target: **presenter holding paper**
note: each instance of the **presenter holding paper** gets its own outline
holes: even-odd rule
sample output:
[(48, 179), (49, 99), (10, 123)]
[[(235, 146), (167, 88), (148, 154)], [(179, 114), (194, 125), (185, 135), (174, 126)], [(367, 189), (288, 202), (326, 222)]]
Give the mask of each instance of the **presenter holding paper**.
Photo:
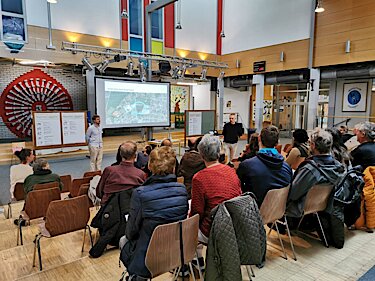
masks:
[(89, 150), (90, 154), (90, 165), (91, 171), (94, 171), (101, 170), (101, 166), (103, 155), (102, 129), (100, 126), (100, 116), (98, 115), (93, 115), (92, 119), (93, 123), (87, 130), (86, 135), (86, 140), (88, 143)]
[(229, 157), (231, 162), (234, 157), (236, 152), (238, 140), (239, 138), (243, 133), (243, 128), (241, 123), (237, 123), (235, 120), (235, 114), (230, 114), (229, 119), (230, 122), (226, 123), (223, 128), (223, 132), (222, 133), (224, 137), (224, 143), (227, 150), (229, 150)]

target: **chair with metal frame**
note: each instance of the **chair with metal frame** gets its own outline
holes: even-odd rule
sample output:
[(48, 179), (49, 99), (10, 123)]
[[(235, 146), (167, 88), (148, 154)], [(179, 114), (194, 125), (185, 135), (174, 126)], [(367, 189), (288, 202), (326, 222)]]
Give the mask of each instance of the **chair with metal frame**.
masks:
[(73, 197), (77, 197), (79, 193), (79, 190), (82, 184), (86, 184), (91, 182), (92, 177), (83, 177), (85, 178), (80, 178), (74, 179), (73, 178), (72, 183), (70, 191), (70, 195)]
[(71, 189), (72, 182), (72, 178), (71, 175), (64, 175), (60, 176), (60, 179), (63, 185), (63, 189), (61, 191), (62, 193), (69, 192)]
[(25, 200), (25, 194), (24, 190), (23, 183), (16, 183), (14, 191), (14, 196), (17, 201), (20, 201)]
[[(188, 265), (194, 281), (195, 279), (193, 268), (191, 263), (195, 256), (198, 242), (199, 214), (182, 221), (160, 225), (156, 227), (153, 233), (146, 253), (145, 264), (152, 276), (150, 280), (160, 275), (173, 270), (173, 281), (177, 278), (181, 269), (182, 265), (188, 264)], [(125, 275), (125, 271), (121, 279), (124, 280)], [(199, 269), (200, 278), (203, 276)]]
[(22, 210), (18, 220), (18, 224), (19, 230), (17, 233), (17, 245), (19, 245), (19, 239), (23, 246), (23, 239), (22, 230), (23, 220), (27, 223), (34, 219), (41, 218), (45, 217), (49, 204), (53, 201), (60, 200), (60, 191), (58, 187), (53, 188), (37, 190), (34, 190), (28, 193), (25, 202), (25, 206), (23, 212)]
[[(274, 189), (268, 191), (264, 200), (260, 208), (260, 213), (262, 217), (264, 225), (271, 223), (273, 223), (268, 233), (267, 238), (268, 238), (274, 226), (275, 226), (282, 250), (284, 254), (283, 258), (287, 259), (287, 256), (282, 239), (281, 240), (280, 233), (278, 227), (278, 222), (286, 227), (287, 233), (293, 253), (293, 259), (297, 260), (294, 247), (289, 228), (285, 214), (287, 200), (289, 192), (290, 186), (279, 189)], [(283, 221), (280, 220), (283, 219)]]
[[(179, 222), (161, 225), (155, 228), (150, 241), (147, 251), (145, 261), (146, 266), (149, 270), (153, 278), (171, 270), (175, 269), (174, 276), (177, 277), (181, 269), (181, 265), (188, 264), (194, 281), (195, 279), (193, 268), (191, 263), (195, 256), (198, 242), (199, 214)], [(202, 276), (201, 271), (199, 276)]]
[[(25, 194), (24, 190), (23, 183), (16, 183), (13, 194), (14, 194), (14, 196), (17, 201), (21, 201), (25, 200)], [(8, 209), (6, 217), (8, 220), (8, 218), (12, 218), (12, 201), (9, 201), (8, 205)]]
[(96, 171), (89, 171), (84, 173), (83, 178), (88, 177), (93, 177), (98, 175), (100, 176), (102, 175), (102, 171), (100, 170)]
[(40, 242), (41, 238), (45, 237), (49, 238), (68, 233), (84, 229), (82, 249), (81, 250), (83, 253), (86, 237), (86, 231), (88, 228), (91, 246), (93, 245), (91, 230), (88, 224), (90, 216), (88, 197), (84, 195), (69, 199), (51, 202), (48, 208), (46, 215), (45, 222), (40, 225), (40, 233), (35, 237), (34, 244), (33, 267), (35, 267), (36, 251), (38, 251), (39, 269), (41, 272), (42, 268), (42, 260)]
[(44, 183), (36, 184), (33, 186), (33, 190), (40, 190), (52, 188), (56, 187), (59, 188), (59, 183), (57, 182), (50, 182), (48, 183)]
[(327, 208), (328, 201), (333, 189), (333, 184), (320, 184), (318, 185), (314, 185), (309, 191), (306, 196), (304, 207), (303, 215), (298, 225), (297, 230), (298, 230), (305, 216), (309, 214), (313, 214), (316, 215), (320, 228), (322, 233), (325, 246), (329, 248), (326, 238), (320, 219), (318, 212), (323, 211)]

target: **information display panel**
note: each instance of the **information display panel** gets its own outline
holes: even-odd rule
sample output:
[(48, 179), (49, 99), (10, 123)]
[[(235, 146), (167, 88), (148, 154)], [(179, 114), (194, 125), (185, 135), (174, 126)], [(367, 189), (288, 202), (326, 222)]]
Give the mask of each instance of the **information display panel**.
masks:
[(86, 144), (85, 136), (87, 128), (87, 115), (86, 111), (47, 111), (39, 112), (32, 112), (33, 120), (33, 127), (32, 131), (33, 139), (33, 144), (35, 149), (47, 149), (80, 146), (85, 146)]
[(73, 144), (77, 145), (82, 144), (84, 145), (86, 141), (85, 139), (86, 127), (86, 112), (61, 112), (62, 126), (63, 145)]
[(184, 143), (186, 144), (186, 137), (197, 136), (201, 136), (215, 130), (216, 126), (216, 110), (185, 110), (185, 139)]
[(34, 122), (33, 135), (34, 145), (36, 148), (41, 147), (58, 147), (62, 145), (61, 130), (60, 112), (33, 112), (33, 124)]

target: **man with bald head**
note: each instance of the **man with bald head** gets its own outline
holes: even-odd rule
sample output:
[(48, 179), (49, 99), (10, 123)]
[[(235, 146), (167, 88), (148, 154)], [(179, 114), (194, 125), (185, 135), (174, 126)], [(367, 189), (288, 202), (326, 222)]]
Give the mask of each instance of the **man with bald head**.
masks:
[(173, 146), (172, 141), (168, 138), (166, 138), (162, 140), (160, 145), (161, 147), (166, 146), (171, 147)]
[(131, 141), (126, 141), (121, 145), (120, 149), (120, 153), (122, 160), (120, 164), (116, 166), (110, 166), (105, 168), (96, 190), (97, 197), (101, 198), (101, 205), (105, 204), (111, 195), (111, 194), (126, 190), (131, 190), (143, 184), (146, 179), (146, 174), (141, 170), (135, 167), (134, 164), (136, 158), (137, 146), (135, 142)]

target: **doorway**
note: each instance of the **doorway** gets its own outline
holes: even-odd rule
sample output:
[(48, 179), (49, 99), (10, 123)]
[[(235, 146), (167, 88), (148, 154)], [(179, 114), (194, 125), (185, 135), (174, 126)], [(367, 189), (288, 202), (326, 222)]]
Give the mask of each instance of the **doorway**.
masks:
[(306, 84), (288, 84), (286, 85), (276, 85), (274, 88), (274, 106), (273, 124), (276, 124), (280, 131), (280, 137), (291, 138), (293, 130), (301, 128), (306, 130), (307, 122), (308, 91)]

